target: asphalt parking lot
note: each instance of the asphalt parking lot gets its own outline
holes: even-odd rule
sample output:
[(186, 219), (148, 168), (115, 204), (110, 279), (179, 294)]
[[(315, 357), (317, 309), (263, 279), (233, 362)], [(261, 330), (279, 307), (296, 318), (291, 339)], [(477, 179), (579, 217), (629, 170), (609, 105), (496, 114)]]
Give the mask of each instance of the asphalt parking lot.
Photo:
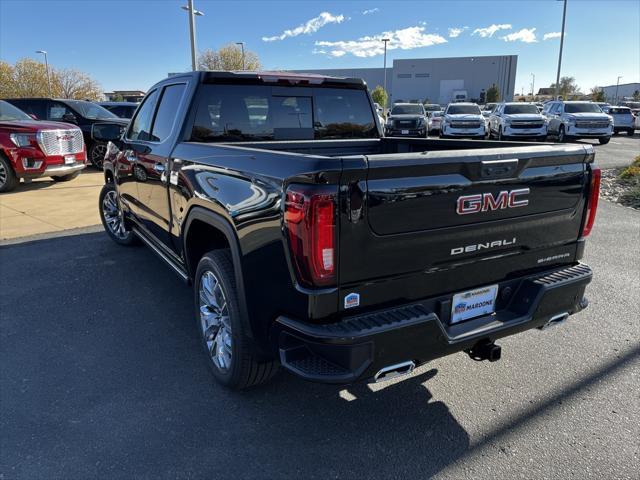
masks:
[(189, 289), (146, 248), (119, 248), (102, 233), (67, 236), (0, 247), (0, 405), (0, 479), (77, 478), (454, 478), (604, 478), (637, 479), (640, 468), (640, 350), (637, 295), (640, 290), (638, 243), (640, 213), (602, 201), (585, 260), (594, 268), (595, 279), (588, 289), (591, 307), (556, 329), (529, 332), (502, 340), (503, 360), (493, 364), (472, 362), (464, 353), (431, 362), (403, 381), (343, 388), (307, 383), (283, 372), (268, 386), (242, 393), (231, 393), (214, 384), (198, 345)]

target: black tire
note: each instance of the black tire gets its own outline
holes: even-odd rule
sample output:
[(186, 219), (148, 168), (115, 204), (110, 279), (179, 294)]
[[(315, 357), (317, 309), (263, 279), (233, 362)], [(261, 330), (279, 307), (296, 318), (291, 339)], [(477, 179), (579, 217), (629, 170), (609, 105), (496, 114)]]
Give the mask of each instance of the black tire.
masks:
[(602, 145), (608, 144), (610, 141), (610, 137), (600, 137), (602, 138), (598, 138), (599, 143)]
[[(126, 246), (137, 245), (141, 242), (139, 239), (131, 230), (126, 227), (126, 223), (123, 220), (117, 197), (117, 192), (113, 183), (108, 183), (103, 186), (99, 196), (99, 209), (101, 221), (106, 232), (112, 240), (120, 245)], [(111, 219), (106, 217), (110, 217), (113, 211), (108, 211), (106, 203), (112, 203), (106, 200), (108, 198), (115, 201), (119, 222), (116, 226)], [(122, 229), (119, 228), (122, 224)]]
[(19, 180), (11, 164), (4, 156), (5, 155), (0, 154), (0, 193), (4, 192), (8, 192), (14, 190), (17, 186), (19, 184)]
[(560, 125), (558, 130), (558, 134), (557, 139), (558, 143), (564, 143), (568, 140), (566, 138), (564, 125)]
[[(234, 390), (241, 390), (265, 383), (273, 377), (278, 371), (278, 362), (274, 360), (264, 360), (258, 359), (244, 330), (231, 255), (228, 249), (208, 251), (199, 261), (194, 280), (194, 302), (197, 328), (200, 333), (201, 344), (209, 366), (216, 380), (224, 386)], [(201, 316), (200, 292), (203, 281), (203, 277), (211, 272), (220, 286), (225, 302), (228, 321), (231, 331), (230, 335), (231, 345), (230, 365), (225, 369), (218, 365), (212, 356), (210, 348), (214, 348), (217, 334), (211, 334), (208, 338), (212, 346), (207, 346), (207, 340)]]
[(70, 181), (76, 178), (80, 175), (81, 171), (77, 171), (68, 175), (61, 176), (51, 177), (55, 182), (65, 182)]
[(89, 148), (88, 153), (89, 158), (93, 166), (99, 170), (103, 170), (104, 155), (105, 157), (107, 145), (102, 142), (93, 142)]
[(633, 136), (635, 132), (635, 129), (628, 129), (626, 132), (628, 136)]
[(498, 130), (497, 139), (498, 141), (502, 141), (504, 140), (502, 132), (502, 126), (499, 126)]

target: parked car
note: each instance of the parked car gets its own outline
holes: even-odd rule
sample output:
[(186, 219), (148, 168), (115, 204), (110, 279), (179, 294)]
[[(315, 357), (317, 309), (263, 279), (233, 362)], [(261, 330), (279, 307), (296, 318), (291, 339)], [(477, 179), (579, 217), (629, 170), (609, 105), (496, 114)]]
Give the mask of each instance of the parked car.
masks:
[(428, 122), (429, 130), (429, 134), (438, 134), (440, 130), (444, 112), (440, 111), (435, 112), (431, 112), (429, 116)]
[(424, 108), (428, 116), (429, 114), (430, 116), (431, 112), (440, 112), (443, 110), (440, 104), (424, 104)]
[(547, 122), (545, 117), (539, 113), (537, 106), (533, 103), (513, 102), (507, 102), (498, 104), (491, 115), (489, 121), (489, 136), (502, 140), (512, 138), (525, 138), (539, 140), (544, 140), (547, 136)]
[(598, 139), (600, 144), (608, 144), (613, 133), (613, 118), (604, 113), (596, 103), (584, 101), (552, 101), (545, 104), (544, 112), (548, 123), (548, 135), (556, 135), (558, 142), (563, 142), (581, 138)]
[(427, 137), (427, 125), (428, 121), (425, 110), (423, 105), (419, 103), (395, 103), (387, 119), (385, 131), (386, 136)]
[(630, 108), (622, 106), (608, 106), (603, 108), (603, 112), (609, 115), (613, 118), (613, 127), (614, 135), (622, 131), (626, 132), (630, 136), (634, 136), (635, 127), (635, 118)]
[[(123, 138), (115, 127), (97, 129), (102, 141), (112, 141), (105, 163), (105, 183), (98, 203), (106, 233), (118, 244), (146, 243), (177, 275), (193, 284), (194, 314), (202, 348), (215, 379), (230, 388), (242, 388), (266, 382), (279, 365), (307, 380), (330, 383), (347, 383), (371, 379), (379, 381), (410, 372), (415, 366), (454, 352), (467, 351), (474, 360), (498, 360), (501, 351), (495, 340), (530, 329), (558, 324), (588, 305), (583, 294), (593, 274), (580, 260), (595, 218), (600, 174), (591, 145), (533, 145), (526, 143), (381, 137), (364, 81), (280, 72), (197, 72), (168, 77), (149, 90)], [(249, 119), (247, 104), (268, 105), (269, 121)], [(147, 173), (136, 177), (135, 166)]]
[(110, 123), (120, 126), (128, 125), (128, 120), (119, 118), (115, 115), (102, 107), (92, 102), (79, 100), (41, 98), (14, 98), (7, 101), (35, 118), (39, 120), (61, 121), (77, 125), (81, 129), (89, 158), (94, 167), (102, 170), (102, 164), (106, 150), (106, 143), (95, 141), (92, 135), (93, 125), (97, 123)]
[(604, 111), (604, 109), (610, 106), (610, 103), (606, 102), (593, 102), (596, 106), (597, 104), (599, 108)]
[(76, 126), (58, 122), (35, 121), (31, 117), (8, 102), (0, 100), (0, 192), (7, 192), (15, 189), (22, 178), (28, 180), (41, 177), (51, 177), (54, 181), (63, 182), (76, 178), (85, 166), (86, 155), (82, 133)]
[(485, 138), (487, 132), (486, 127), (485, 120), (478, 105), (474, 103), (450, 103), (447, 107), (444, 113), (443, 121), (441, 123), (440, 138), (463, 137), (467, 137), (479, 139)]
[(114, 114), (120, 118), (131, 119), (136, 109), (139, 105), (139, 103), (133, 102), (98, 102), (98, 104), (107, 110)]

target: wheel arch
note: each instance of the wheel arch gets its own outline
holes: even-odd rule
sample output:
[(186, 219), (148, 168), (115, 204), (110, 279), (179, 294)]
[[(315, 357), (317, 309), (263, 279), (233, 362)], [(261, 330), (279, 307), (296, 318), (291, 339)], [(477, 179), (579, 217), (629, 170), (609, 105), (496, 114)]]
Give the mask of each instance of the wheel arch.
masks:
[[(181, 238), (186, 269), (189, 277), (195, 285), (195, 272), (200, 258), (208, 251), (218, 248), (230, 248), (240, 309), (243, 323), (248, 337), (253, 338), (253, 330), (249, 321), (244, 284), (241, 256), (241, 250), (237, 233), (229, 221), (220, 215), (198, 206), (194, 206), (188, 213), (184, 225)], [(194, 235), (207, 233), (207, 241), (197, 241)]]

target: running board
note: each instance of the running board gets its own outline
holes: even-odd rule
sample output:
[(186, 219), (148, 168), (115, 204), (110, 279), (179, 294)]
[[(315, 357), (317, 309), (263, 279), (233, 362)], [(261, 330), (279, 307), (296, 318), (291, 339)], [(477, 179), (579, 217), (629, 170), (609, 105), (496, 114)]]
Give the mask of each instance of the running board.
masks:
[(178, 264), (167, 254), (159, 247), (151, 240), (139, 229), (133, 225), (132, 230), (136, 235), (139, 238), (162, 260), (185, 282), (188, 283), (189, 282), (189, 278), (185, 270)]

